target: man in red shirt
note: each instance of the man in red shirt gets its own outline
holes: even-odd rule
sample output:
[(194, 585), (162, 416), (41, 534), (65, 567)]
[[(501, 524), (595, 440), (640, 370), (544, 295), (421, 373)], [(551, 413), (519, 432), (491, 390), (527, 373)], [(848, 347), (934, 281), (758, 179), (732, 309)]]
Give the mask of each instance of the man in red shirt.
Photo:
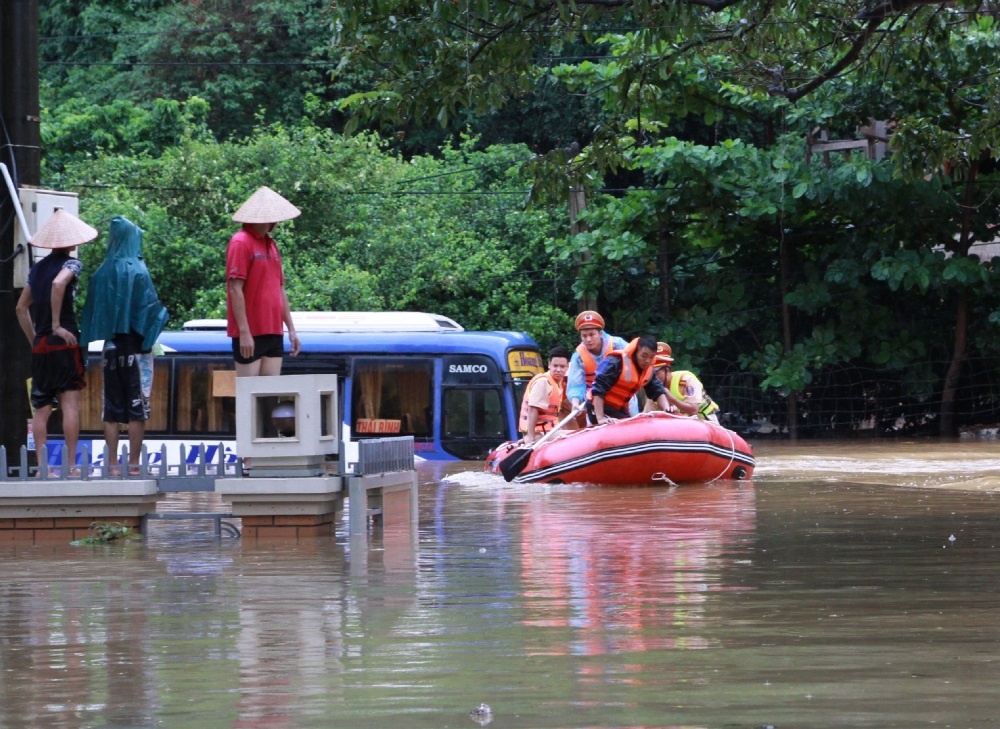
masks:
[(285, 291), (281, 258), (276, 243), (270, 236), (278, 222), (292, 219), (300, 215), (300, 211), (279, 194), (265, 186), (258, 189), (231, 217), (244, 226), (230, 239), (227, 250), (227, 333), (233, 340), (233, 351), (237, 376), (280, 375), (284, 350), (283, 337), (286, 326), (293, 356), (299, 353), (300, 347)]

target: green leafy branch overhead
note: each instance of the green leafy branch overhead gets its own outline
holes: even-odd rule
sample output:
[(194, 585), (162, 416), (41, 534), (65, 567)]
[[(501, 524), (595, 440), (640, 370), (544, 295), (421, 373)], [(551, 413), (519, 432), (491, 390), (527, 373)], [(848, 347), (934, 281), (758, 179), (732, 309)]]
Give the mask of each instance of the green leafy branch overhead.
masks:
[(990, 9), (975, 1), (933, 2), (926, 0), (853, 0), (848, 2), (774, 3), (767, 0), (683, 0), (668, 3), (651, 0), (601, 0), (497, 3), (483, 0), (425, 3), (412, 0), (373, 0), (338, 3), (335, 9), (335, 43), (341, 53), (340, 69), (370, 68), (375, 79), (374, 89), (347, 97), (342, 106), (356, 113), (355, 123), (373, 119), (419, 124), (435, 120), (443, 125), (465, 108), (481, 114), (499, 109), (532, 89), (541, 75), (553, 74), (564, 83), (568, 94), (601, 94), (609, 114), (595, 135), (620, 140), (589, 155), (589, 162), (602, 170), (620, 163), (619, 154), (671, 119), (697, 113), (710, 125), (719, 113), (766, 114), (783, 103), (797, 102), (849, 74), (899, 72), (898, 65), (916, 41), (926, 54), (938, 53), (950, 43), (940, 26), (960, 24)]

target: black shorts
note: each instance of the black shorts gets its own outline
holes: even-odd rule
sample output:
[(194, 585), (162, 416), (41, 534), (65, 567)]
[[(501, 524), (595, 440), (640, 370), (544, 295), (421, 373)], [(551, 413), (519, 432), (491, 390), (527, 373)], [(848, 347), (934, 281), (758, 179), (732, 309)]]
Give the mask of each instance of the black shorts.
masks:
[(141, 337), (126, 337), (115, 337), (114, 347), (106, 347), (103, 353), (104, 405), (102, 420), (109, 423), (123, 423), (148, 420), (150, 412), (150, 393), (152, 381), (152, 354), (141, 350)]
[(282, 335), (261, 335), (253, 337), (254, 341), (254, 352), (253, 356), (249, 358), (245, 358), (240, 355), (239, 337), (232, 338), (232, 346), (234, 361), (239, 364), (250, 364), (264, 357), (271, 357), (282, 358), (284, 354), (284, 339)]
[(76, 345), (69, 345), (61, 338), (52, 334), (36, 337), (32, 350), (31, 370), (32, 374), (31, 403), (35, 409), (53, 405), (59, 395), (66, 391), (84, 389), (86, 385), (84, 377), (85, 371), (80, 347)]

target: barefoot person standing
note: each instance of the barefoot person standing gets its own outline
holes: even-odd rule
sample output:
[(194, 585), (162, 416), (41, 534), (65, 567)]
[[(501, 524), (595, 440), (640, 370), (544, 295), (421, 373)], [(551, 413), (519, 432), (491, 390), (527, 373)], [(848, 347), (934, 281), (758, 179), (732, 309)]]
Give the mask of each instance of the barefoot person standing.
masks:
[(52, 250), (49, 254), (33, 265), (16, 306), (17, 319), (32, 347), (31, 367), (32, 379), (30, 399), (35, 410), (32, 421), (33, 434), (39, 453), (47, 443), (48, 423), (54, 403), (58, 402), (62, 415), (62, 423), (65, 446), (62, 456), (72, 475), (80, 474), (75, 462), (80, 423), (80, 391), (85, 387), (83, 358), (79, 344), (79, 333), (73, 307), (73, 301), (82, 263), (71, 255), (75, 248), (96, 238), (97, 231), (67, 211), (58, 208), (32, 238), (31, 245)]
[(120, 424), (127, 423), (129, 444), (128, 475), (138, 475), (146, 423), (150, 415), (150, 399), (154, 372), (152, 348), (169, 319), (169, 314), (158, 297), (142, 253), (143, 230), (122, 215), (111, 219), (105, 260), (90, 278), (87, 297), (81, 318), (82, 326), (81, 346), (85, 347), (92, 341), (104, 340), (102, 361), (104, 394), (102, 422), (110, 459), (110, 475), (120, 475), (118, 446)]
[(300, 215), (300, 210), (276, 192), (265, 186), (258, 189), (233, 215), (233, 220), (243, 224), (242, 228), (230, 239), (227, 250), (227, 332), (233, 342), (236, 376), (279, 375), (282, 367), (284, 331), (287, 327), (291, 347), (291, 356), (297, 356), (300, 348), (285, 290), (281, 258), (277, 245), (271, 236), (278, 222), (289, 220)]

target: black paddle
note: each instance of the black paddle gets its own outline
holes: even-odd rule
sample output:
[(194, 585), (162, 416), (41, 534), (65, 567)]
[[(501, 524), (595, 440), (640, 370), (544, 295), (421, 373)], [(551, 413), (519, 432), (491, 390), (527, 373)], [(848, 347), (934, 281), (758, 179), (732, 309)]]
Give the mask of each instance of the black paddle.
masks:
[(558, 431), (583, 411), (585, 406), (582, 402), (567, 416), (541, 437), (532, 444), (517, 449), (509, 456), (500, 463), (500, 470), (506, 481), (510, 482), (522, 472), (526, 466), (533, 450), (548, 440)]

